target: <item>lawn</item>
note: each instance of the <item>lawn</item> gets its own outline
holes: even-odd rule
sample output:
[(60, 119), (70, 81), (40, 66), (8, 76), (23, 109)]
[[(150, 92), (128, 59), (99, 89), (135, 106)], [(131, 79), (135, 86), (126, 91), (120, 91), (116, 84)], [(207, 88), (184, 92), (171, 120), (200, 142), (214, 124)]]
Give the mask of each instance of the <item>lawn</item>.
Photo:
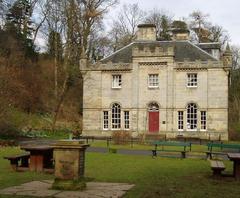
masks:
[[(150, 198), (160, 197), (163, 198), (172, 198), (176, 197), (183, 198), (194, 198), (211, 197), (226, 198), (224, 197), (234, 198), (239, 197), (240, 191), (240, 183), (231, 178), (224, 178), (221, 180), (212, 179), (209, 163), (207, 160), (193, 159), (159, 158), (153, 159), (149, 156), (131, 156), (115, 154), (107, 154), (87, 153), (86, 158), (86, 176), (92, 178), (96, 181), (113, 182), (123, 182), (132, 183), (136, 185), (132, 190), (127, 193), (125, 197)], [(3, 160), (3, 156), (19, 152), (19, 148), (0, 148), (0, 188), (11, 186), (34, 180), (50, 179), (54, 176), (46, 174), (40, 174), (27, 172), (23, 173), (18, 173), (11, 171), (8, 160)], [(228, 173), (232, 172), (232, 165), (230, 161), (225, 161)]]

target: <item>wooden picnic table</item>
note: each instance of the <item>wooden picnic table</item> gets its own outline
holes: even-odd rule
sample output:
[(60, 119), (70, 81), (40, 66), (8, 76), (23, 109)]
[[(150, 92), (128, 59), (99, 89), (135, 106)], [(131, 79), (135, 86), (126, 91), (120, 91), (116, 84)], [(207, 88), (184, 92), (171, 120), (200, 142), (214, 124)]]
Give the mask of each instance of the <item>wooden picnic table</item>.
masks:
[(26, 146), (21, 146), (21, 149), (29, 152), (30, 154), (30, 160), (29, 167), (30, 171), (35, 171), (37, 172), (50, 171), (51, 173), (51, 169), (53, 168), (53, 147), (49, 145), (24, 145)]
[(228, 157), (232, 162), (233, 160), (233, 172), (234, 176), (236, 179), (240, 179), (240, 153), (227, 153)]

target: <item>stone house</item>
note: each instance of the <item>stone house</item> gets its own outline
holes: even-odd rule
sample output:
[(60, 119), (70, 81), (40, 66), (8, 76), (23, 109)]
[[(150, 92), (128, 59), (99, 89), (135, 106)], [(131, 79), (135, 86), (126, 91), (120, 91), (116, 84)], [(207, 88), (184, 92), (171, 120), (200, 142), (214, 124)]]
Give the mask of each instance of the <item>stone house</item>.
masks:
[(208, 43), (194, 44), (188, 40), (189, 31), (176, 31), (174, 32), (172, 41), (156, 41), (156, 29), (154, 25), (148, 24), (138, 25), (138, 31), (136, 41), (115, 52), (94, 65), (87, 65), (85, 58), (80, 61), (80, 68), (84, 74), (83, 117), (83, 133), (86, 135), (110, 135), (115, 131), (129, 131), (135, 136), (141, 133), (150, 134), (163, 134), (169, 137), (175, 137), (180, 135), (186, 137), (193, 137), (217, 139), (221, 137), (222, 140), (228, 140), (228, 97), (229, 71), (231, 67), (231, 52), (228, 46), (223, 54), (220, 53), (220, 43)]

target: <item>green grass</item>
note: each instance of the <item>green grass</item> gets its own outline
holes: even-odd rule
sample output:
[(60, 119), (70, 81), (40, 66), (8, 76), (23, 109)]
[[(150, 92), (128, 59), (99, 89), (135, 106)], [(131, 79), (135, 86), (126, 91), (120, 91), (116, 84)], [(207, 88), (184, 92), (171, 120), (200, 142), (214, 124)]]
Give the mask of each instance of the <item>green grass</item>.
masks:
[[(239, 196), (240, 191), (239, 187), (240, 183), (231, 178), (224, 178), (221, 180), (212, 179), (209, 162), (205, 160), (195, 159), (177, 159), (163, 158), (159, 157), (153, 160), (150, 156), (133, 156), (114, 154), (107, 154), (87, 153), (86, 158), (86, 177), (92, 178), (96, 181), (109, 182), (123, 182), (135, 184), (135, 187), (127, 193), (125, 197), (130, 198), (134, 197), (141, 198), (153, 198), (157, 197), (166, 198), (200, 198), (204, 197), (215, 198), (213, 197), (223, 198), (227, 197), (231, 198), (235, 198)], [(13, 172), (11, 169), (8, 161), (3, 159), (3, 156), (21, 152), (18, 148), (1, 148), (0, 153), (0, 189), (16, 185), (35, 180), (52, 179), (52, 175), (27, 172), (21, 173)], [(228, 173), (232, 172), (232, 163), (228, 161), (225, 161)], [(13, 196), (0, 196), (0, 197), (9, 198)]]
[[(118, 145), (114, 144), (111, 142), (109, 146), (110, 148), (119, 149), (139, 150), (151, 150), (155, 147), (153, 145), (145, 144), (133, 144), (133, 146), (130, 145), (132, 144)], [(89, 140), (89, 144), (93, 147), (107, 147), (107, 145), (106, 141), (101, 140), (97, 140), (93, 141)], [(204, 152), (207, 151), (207, 146), (205, 145), (194, 145), (196, 144), (192, 145), (192, 153)], [(165, 146), (163, 147), (167, 150), (183, 150), (183, 147), (175, 146)], [(186, 149), (189, 150), (189, 147)], [(161, 146), (158, 147), (161, 148)], [(219, 150), (218, 148), (217, 150)]]
[[(8, 156), (24, 152), (17, 148), (1, 148), (0, 146), (0, 189), (6, 188), (7, 187), (19, 185), (27, 182), (46, 179), (51, 179), (54, 177), (51, 175), (43, 174), (32, 172), (15, 172), (11, 169), (9, 161), (3, 159), (4, 156)], [(0, 195), (0, 198), (11, 198), (13, 197), (22, 198), (28, 197), (24, 196), (8, 196)]]

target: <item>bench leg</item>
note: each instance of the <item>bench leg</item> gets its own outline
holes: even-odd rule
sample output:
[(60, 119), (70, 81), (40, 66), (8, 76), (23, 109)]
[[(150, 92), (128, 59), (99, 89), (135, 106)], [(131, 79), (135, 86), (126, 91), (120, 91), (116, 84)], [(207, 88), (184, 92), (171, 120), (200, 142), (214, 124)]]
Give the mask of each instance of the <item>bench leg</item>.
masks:
[(15, 160), (10, 160), (10, 162), (11, 166), (14, 171), (17, 171), (18, 164), (18, 160), (14, 159)]
[(212, 161), (212, 154), (210, 153), (206, 153), (207, 157), (207, 159), (211, 159)]
[(24, 167), (29, 167), (29, 157), (25, 157), (21, 159), (21, 166)]
[(213, 169), (213, 176), (216, 177), (221, 177), (222, 173), (221, 175), (222, 170), (220, 169)]
[(157, 157), (157, 151), (156, 150), (152, 150), (152, 158)]
[(182, 158), (186, 158), (186, 152), (181, 152), (181, 156)]

